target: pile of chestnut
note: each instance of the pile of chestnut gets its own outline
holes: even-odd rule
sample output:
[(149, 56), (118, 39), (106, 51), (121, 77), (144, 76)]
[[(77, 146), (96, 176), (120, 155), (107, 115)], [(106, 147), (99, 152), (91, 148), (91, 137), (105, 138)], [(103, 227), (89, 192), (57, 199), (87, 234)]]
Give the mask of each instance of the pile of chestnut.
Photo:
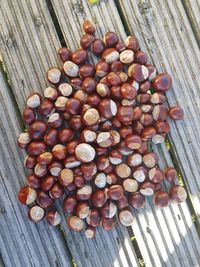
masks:
[[(107, 32), (102, 40), (94, 37), (96, 27), (88, 20), (83, 23), (84, 34), (80, 41), (81, 48), (72, 53), (66, 46), (59, 49), (58, 54), (62, 64), (62, 69), (54, 67), (47, 71), (47, 80), (51, 85), (44, 90), (44, 99), (36, 92), (30, 95), (26, 101), (26, 107), (23, 112), (23, 120), (27, 127), (27, 131), (19, 135), (18, 144), (20, 148), (26, 149), (28, 155), (25, 160), (24, 165), (32, 171), (27, 177), (27, 186), (20, 189), (18, 196), (20, 202), (29, 206), (28, 216), (31, 221), (38, 222), (45, 217), (49, 224), (55, 226), (61, 222), (61, 216), (52, 206), (56, 199), (63, 199), (63, 211), (68, 214), (67, 224), (70, 229), (77, 231), (84, 230), (86, 238), (92, 238), (95, 234), (95, 228), (100, 225), (106, 230), (111, 230), (117, 218), (123, 225), (128, 226), (135, 220), (130, 208), (140, 209), (144, 207), (146, 196), (153, 196), (153, 202), (158, 208), (166, 207), (171, 200), (179, 203), (186, 200), (187, 195), (185, 189), (177, 184), (177, 171), (172, 167), (162, 170), (158, 167), (159, 157), (149, 149), (149, 143), (160, 144), (164, 142), (166, 134), (171, 130), (167, 118), (178, 120), (183, 119), (183, 110), (179, 107), (175, 106), (168, 109), (165, 104), (166, 99), (165, 92), (171, 87), (172, 79), (168, 73), (157, 74), (156, 68), (152, 65), (147, 63), (148, 59), (146, 54), (140, 50), (137, 39), (133, 36), (128, 36), (125, 42), (120, 41), (116, 33), (112, 32)], [(89, 64), (88, 50), (100, 59), (96, 64)], [(163, 191), (161, 184), (164, 179), (172, 184), (169, 192)]]

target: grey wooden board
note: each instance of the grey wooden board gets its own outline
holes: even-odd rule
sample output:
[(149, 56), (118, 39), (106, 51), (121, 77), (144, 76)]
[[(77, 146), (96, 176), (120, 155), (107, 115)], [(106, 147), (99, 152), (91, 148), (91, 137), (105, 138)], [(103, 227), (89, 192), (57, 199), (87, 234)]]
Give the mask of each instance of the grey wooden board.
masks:
[(182, 3), (184, 7), (190, 22), (190, 24), (193, 30), (195, 36), (197, 40), (199, 45), (200, 45), (200, 4), (199, 0), (182, 0)]
[(17, 194), (18, 190), (24, 183), (26, 173), (24, 172), (23, 161), (24, 156), (19, 149), (15, 148), (16, 139), (20, 129), (14, 104), (9, 94), (9, 89), (5, 83), (2, 75), (0, 71), (0, 97), (1, 101), (0, 110), (1, 117), (0, 122), (0, 176), (0, 239), (0, 252), (5, 266), (45, 266), (46, 263), (49, 266), (70, 266), (71, 259), (68, 254), (65, 241), (62, 236), (61, 232), (57, 228), (53, 229), (42, 223), (35, 225), (27, 220), (27, 208), (20, 206), (17, 200)]
[[(134, 223), (133, 227), (141, 252), (145, 260), (146, 266), (173, 266), (174, 263), (177, 266), (189, 266), (192, 260), (194, 264), (198, 264), (198, 259), (199, 255), (198, 250), (199, 244), (199, 239), (188, 209), (187, 205), (183, 205), (183, 214), (187, 214), (181, 224), (179, 223), (179, 219), (181, 208), (178, 208), (177, 205), (171, 205), (170, 209), (168, 209), (169, 220), (165, 216), (166, 223), (166, 227), (162, 229), (162, 225), (159, 224), (159, 220), (163, 220), (163, 214), (158, 212), (158, 216), (154, 211), (154, 207), (152, 204), (142, 211), (138, 212), (136, 218), (140, 218)], [(65, 38), (67, 45), (74, 48), (74, 39), (78, 39), (81, 35), (81, 24), (84, 18), (91, 18), (98, 23), (97, 24), (98, 36), (102, 36), (108, 30), (116, 30), (123, 40), (125, 37), (125, 32), (123, 26), (119, 17), (116, 13), (116, 7), (114, 1), (102, 1), (97, 5), (92, 7), (87, 4), (86, 1), (72, 1), (68, 2), (61, 0), (59, 1), (53, 1), (58, 20)], [(154, 220), (152, 232), (157, 232), (153, 239), (147, 231), (146, 228), (152, 220), (153, 222)], [(191, 188), (195, 188), (193, 192), (197, 192), (196, 186), (192, 184), (197, 182), (194, 180), (191, 184)], [(189, 235), (185, 237), (184, 230), (181, 229), (187, 229)], [(136, 19), (131, 12), (128, 18)], [(133, 1), (122, 1), (124, 5)], [(143, 40), (142, 36), (139, 36), (139, 40), (143, 44)], [(148, 27), (149, 26), (144, 25), (146, 32)], [(162, 64), (162, 59), (159, 57), (160, 64)], [(78, 23), (71, 24), (74, 20)], [(157, 51), (154, 50), (154, 57)], [(68, 16), (68, 20), (64, 19)], [(172, 131), (174, 131), (174, 127), (172, 127)], [(169, 154), (166, 150), (165, 154)], [(192, 257), (189, 256), (191, 252)], [(182, 240), (183, 236), (185, 241)], [(137, 26), (137, 32), (139, 29)], [(193, 255), (193, 249), (195, 250)]]
[[(1, 8), (0, 12), (1, 20), (1, 50), (12, 84), (13, 91), (20, 110), (22, 110), (27, 96), (30, 92), (35, 90), (41, 92), (46, 87), (45, 74), (48, 68), (54, 65), (58, 65), (58, 61), (56, 52), (60, 45), (52, 22), (49, 15), (46, 5), (44, 1), (22, 1), (1, 1)], [(130, 240), (127, 230), (123, 227), (119, 226), (109, 234), (103, 233), (102, 229), (95, 240), (91, 241), (84, 238), (83, 235), (71, 233), (66, 226), (65, 220), (63, 217), (62, 229), (74, 258), (78, 266), (114, 266), (136, 266), (137, 264), (137, 259)], [(17, 184), (11, 193), (15, 194), (21, 185)], [(21, 164), (23, 158), (22, 155), (18, 163)], [(24, 170), (22, 169), (21, 177), (24, 177)], [(19, 208), (19, 204), (15, 202), (15, 206)], [(29, 224), (24, 217), (24, 222)], [(45, 225), (43, 225), (43, 231), (45, 231)], [(23, 206), (19, 209), (24, 211)], [(52, 246), (48, 248), (53, 250)], [(12, 149), (16, 146), (13, 144)], [(12, 255), (10, 255), (12, 261)]]

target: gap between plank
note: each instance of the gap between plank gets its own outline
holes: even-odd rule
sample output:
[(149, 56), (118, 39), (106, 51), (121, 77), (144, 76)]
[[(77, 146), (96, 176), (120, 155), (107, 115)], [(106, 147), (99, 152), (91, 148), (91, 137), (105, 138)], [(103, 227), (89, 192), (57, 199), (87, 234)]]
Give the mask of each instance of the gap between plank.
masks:
[[(192, 16), (190, 12), (190, 5), (189, 7), (190, 3), (189, 5), (188, 0), (183, 0), (181, 1), (184, 9), (189, 21), (194, 35), (196, 40), (197, 40), (197, 43), (200, 49), (200, 34), (198, 30), (198, 28), (195, 22), (192, 18)], [(191, 3), (192, 5), (192, 0)]]
[(46, 4), (50, 14), (52, 20), (56, 31), (60, 42), (62, 47), (67, 47), (60, 25), (55, 12), (54, 9), (53, 4), (52, 6), (51, 0), (45, 0)]
[[(198, 220), (197, 219), (198, 217), (193, 204), (191, 198), (189, 194), (189, 191), (186, 184), (185, 179), (181, 170), (181, 168), (176, 156), (175, 151), (173, 147), (172, 142), (169, 137), (169, 135), (167, 135), (166, 138), (166, 142), (168, 142), (170, 149), (167, 149), (169, 153), (173, 163), (181, 178), (183, 184), (188, 194), (187, 200), (186, 201), (192, 218), (195, 218), (192, 220), (194, 224), (196, 229), (199, 236), (200, 238), (200, 224)], [(116, 0), (115, 3), (118, 11), (125, 30), (127, 34), (127, 35), (131, 35), (132, 33), (130, 24), (128, 23), (128, 19), (124, 13), (120, 4), (119, 0)], [(194, 34), (197, 39), (198, 37), (198, 35)], [(189, 15), (187, 13), (188, 17), (189, 19)], [(192, 28), (194, 31), (193, 27)], [(182, 0), (184, 1), (186, 0)]]

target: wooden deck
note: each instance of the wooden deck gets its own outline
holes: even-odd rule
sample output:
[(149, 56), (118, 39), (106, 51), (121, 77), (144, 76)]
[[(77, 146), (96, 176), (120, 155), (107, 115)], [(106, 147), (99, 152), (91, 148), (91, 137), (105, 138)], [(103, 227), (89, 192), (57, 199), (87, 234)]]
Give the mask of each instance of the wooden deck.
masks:
[[(102, 0), (96, 5), (90, 5), (87, 0), (0, 0), (0, 51), (2, 62), (0, 68), (0, 175), (0, 266), (13, 267), (24, 267), (35, 266), (40, 267), (58, 266), (69, 267), (75, 264), (79, 267), (127, 267), (132, 266), (161, 267), (196, 267), (200, 266), (200, 135), (200, 52), (199, 48), (200, 40), (200, 4), (198, 0)], [(135, 34), (139, 41), (142, 50), (146, 51), (150, 58), (159, 71), (166, 70), (173, 76), (173, 88), (167, 93), (168, 105), (179, 104), (185, 111), (184, 121), (171, 123), (171, 131), (166, 143), (154, 148), (162, 159), (160, 163), (161, 168), (167, 165), (176, 167), (179, 173), (179, 182), (185, 186), (189, 195), (187, 202), (180, 205), (172, 204), (163, 210), (155, 209), (150, 199), (143, 211), (134, 211), (136, 220), (132, 227), (126, 228), (119, 225), (112, 231), (108, 233), (99, 229), (96, 238), (92, 240), (86, 240), (82, 234), (73, 233), (66, 228), (64, 214), (62, 225), (56, 228), (48, 227), (46, 223), (42, 222), (36, 225), (26, 220), (26, 209), (17, 203), (17, 192), (24, 182), (27, 172), (22, 164), (25, 154), (16, 147), (16, 137), (24, 128), (20, 114), (25, 103), (25, 99), (30, 92), (35, 91), (41, 92), (46, 88), (45, 73), (48, 68), (60, 64), (56, 54), (57, 49), (63, 45), (73, 49), (78, 47), (81, 34), (81, 23), (86, 18), (94, 20), (97, 25), (97, 33), (100, 37), (108, 30), (117, 31), (122, 40), (131, 33)], [(58, 209), (62, 208), (58, 203)]]

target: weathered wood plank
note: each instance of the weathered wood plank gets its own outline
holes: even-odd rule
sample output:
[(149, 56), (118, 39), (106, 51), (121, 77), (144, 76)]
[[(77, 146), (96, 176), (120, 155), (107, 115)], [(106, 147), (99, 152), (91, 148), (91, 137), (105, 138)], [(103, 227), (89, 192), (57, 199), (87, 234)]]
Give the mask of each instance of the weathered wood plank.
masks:
[(200, 15), (199, 17), (200, 11), (200, 4), (198, 0), (191, 0), (193, 1), (187, 0), (182, 0), (182, 3), (185, 9), (185, 11), (189, 19), (189, 21), (193, 31), (198, 43), (199, 46), (200, 44)]
[[(60, 45), (52, 23), (48, 15), (44, 1), (22, 1), (7, 1), (2, 3), (2, 11), (0, 11), (0, 16), (2, 17), (1, 26), (1, 44), (3, 55), (12, 83), (14, 93), (20, 110), (22, 110), (26, 96), (33, 90), (42, 91), (45, 87), (45, 72), (50, 67), (58, 64), (57, 59), (56, 52)], [(122, 255), (126, 255), (129, 266), (137, 266), (137, 258), (132, 248), (129, 236), (125, 228), (118, 228), (108, 235), (101, 230), (94, 241), (87, 240), (81, 235), (72, 233), (66, 228), (64, 215), (62, 224), (63, 232), (67, 240), (76, 262), (80, 266), (110, 266), (115, 262), (120, 266), (126, 266), (127, 261), (123, 259)], [(13, 191), (17, 192), (18, 185)], [(61, 208), (58, 204), (60, 210)]]
[(36, 226), (27, 220), (27, 209), (19, 205), (17, 199), (17, 193), (19, 188), (24, 182), (26, 173), (25, 173), (23, 165), (23, 159), (24, 155), (17, 149), (14, 149), (17, 135), (20, 130), (19, 119), (16, 114), (15, 106), (9, 93), (9, 88), (3, 79), (2, 73), (0, 71), (0, 97), (1, 101), (0, 110), (1, 117), (0, 122), (0, 159), (1, 157), (0, 166), (0, 185), (0, 200), (1, 204), (0, 211), (0, 222), (1, 226), (0, 231), (0, 237), (2, 241), (0, 247), (3, 260), (6, 266), (39, 266), (47, 264), (50, 266), (57, 266), (57, 264), (65, 266), (72, 266), (67, 262), (71, 259), (68, 254), (65, 242), (59, 230), (60, 229), (51, 229), (48, 226), (44, 227), (44, 222)]

